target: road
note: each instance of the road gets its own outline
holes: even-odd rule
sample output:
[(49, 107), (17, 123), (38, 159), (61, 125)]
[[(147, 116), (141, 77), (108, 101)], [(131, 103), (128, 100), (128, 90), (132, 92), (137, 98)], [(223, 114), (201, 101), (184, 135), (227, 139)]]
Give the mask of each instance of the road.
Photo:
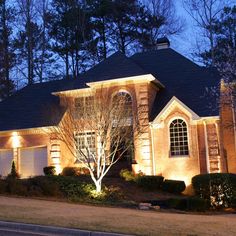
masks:
[(0, 221), (0, 236), (126, 236), (123, 234), (107, 233), (103, 232), (99, 232), (83, 230), (73, 229), (58, 227), (44, 226), (32, 224), (17, 223), (11, 222)]

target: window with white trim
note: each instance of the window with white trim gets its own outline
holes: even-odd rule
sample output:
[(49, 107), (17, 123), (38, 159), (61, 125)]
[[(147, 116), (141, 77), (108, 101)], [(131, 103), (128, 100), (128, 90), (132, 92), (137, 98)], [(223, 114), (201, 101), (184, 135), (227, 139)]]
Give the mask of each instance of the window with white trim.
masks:
[(184, 156), (189, 155), (188, 141), (188, 137), (187, 126), (186, 122), (181, 119), (176, 119), (172, 121), (169, 127), (170, 139), (170, 155), (173, 156)]
[(95, 132), (79, 132), (75, 134), (76, 147), (77, 155), (78, 160), (82, 160), (86, 159), (90, 161), (93, 161), (95, 156), (96, 156), (96, 137)]

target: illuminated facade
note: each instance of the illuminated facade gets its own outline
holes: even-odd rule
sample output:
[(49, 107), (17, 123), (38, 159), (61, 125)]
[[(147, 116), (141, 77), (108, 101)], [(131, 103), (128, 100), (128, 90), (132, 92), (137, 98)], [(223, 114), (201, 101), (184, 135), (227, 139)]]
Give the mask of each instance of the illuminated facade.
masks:
[[(132, 166), (133, 170), (138, 173), (140, 171), (148, 175), (162, 175), (167, 179), (184, 180), (187, 185), (191, 182), (191, 178), (195, 175), (202, 173), (236, 172), (236, 153), (235, 130), (224, 125), (227, 121), (233, 122), (235, 118), (233, 109), (226, 105), (219, 109), (219, 105), (215, 99), (206, 93), (206, 89), (219, 85), (218, 75), (210, 73), (205, 69), (198, 66), (170, 48), (168, 40), (162, 48), (156, 51), (137, 54), (129, 58), (118, 52), (83, 75), (77, 80), (63, 80), (28, 86), (10, 98), (0, 103), (0, 174), (4, 176), (9, 173), (12, 160), (15, 161), (18, 172), (24, 177), (43, 174), (43, 166), (55, 165), (58, 174), (64, 167), (76, 165), (74, 157), (70, 155), (66, 144), (50, 137), (45, 131), (49, 127), (59, 125), (64, 116), (64, 111), (59, 109), (60, 117), (57, 121), (52, 122), (45, 110), (50, 109), (50, 104), (63, 105), (63, 97), (69, 97), (73, 103), (81, 94), (85, 94), (92, 90), (99, 89), (99, 86), (108, 87), (115, 93), (126, 93), (131, 97), (134, 116), (138, 117), (144, 129), (142, 133), (134, 143), (134, 160)], [(77, 134), (77, 145), (83, 145), (83, 135)], [(91, 144), (96, 148), (95, 140), (91, 134)], [(221, 84), (221, 91), (224, 92), (225, 87)]]

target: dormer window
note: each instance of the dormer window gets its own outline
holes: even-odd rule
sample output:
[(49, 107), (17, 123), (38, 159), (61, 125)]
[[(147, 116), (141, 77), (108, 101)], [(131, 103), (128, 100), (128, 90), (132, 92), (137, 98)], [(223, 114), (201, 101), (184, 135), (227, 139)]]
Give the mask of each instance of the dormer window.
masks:
[(170, 139), (170, 154), (172, 157), (179, 156), (185, 156), (189, 155), (188, 140), (188, 136), (187, 125), (185, 121), (181, 119), (176, 119), (172, 121), (169, 127)]

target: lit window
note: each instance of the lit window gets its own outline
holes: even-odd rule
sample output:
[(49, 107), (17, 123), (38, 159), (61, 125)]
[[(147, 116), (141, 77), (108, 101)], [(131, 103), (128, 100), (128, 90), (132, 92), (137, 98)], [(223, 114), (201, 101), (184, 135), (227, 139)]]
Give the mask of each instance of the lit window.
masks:
[[(116, 114), (114, 120), (118, 119), (117, 118), (117, 117), (120, 118), (121, 114), (123, 118), (126, 119), (127, 124), (130, 125), (132, 124), (132, 99), (130, 95), (126, 92), (120, 91), (122, 92), (118, 92), (113, 98), (113, 101), (114, 107), (116, 111), (115, 114)], [(116, 113), (117, 111), (118, 113), (118, 114)]]
[(188, 143), (188, 139), (187, 126), (185, 122), (181, 119), (176, 119), (172, 121), (169, 128), (170, 134), (170, 152), (171, 156), (178, 156), (187, 155), (189, 154)]
[(95, 132), (85, 132), (81, 133), (76, 133), (75, 136), (76, 146), (77, 156), (77, 160), (86, 160), (90, 162), (93, 161), (96, 155), (96, 141)]

